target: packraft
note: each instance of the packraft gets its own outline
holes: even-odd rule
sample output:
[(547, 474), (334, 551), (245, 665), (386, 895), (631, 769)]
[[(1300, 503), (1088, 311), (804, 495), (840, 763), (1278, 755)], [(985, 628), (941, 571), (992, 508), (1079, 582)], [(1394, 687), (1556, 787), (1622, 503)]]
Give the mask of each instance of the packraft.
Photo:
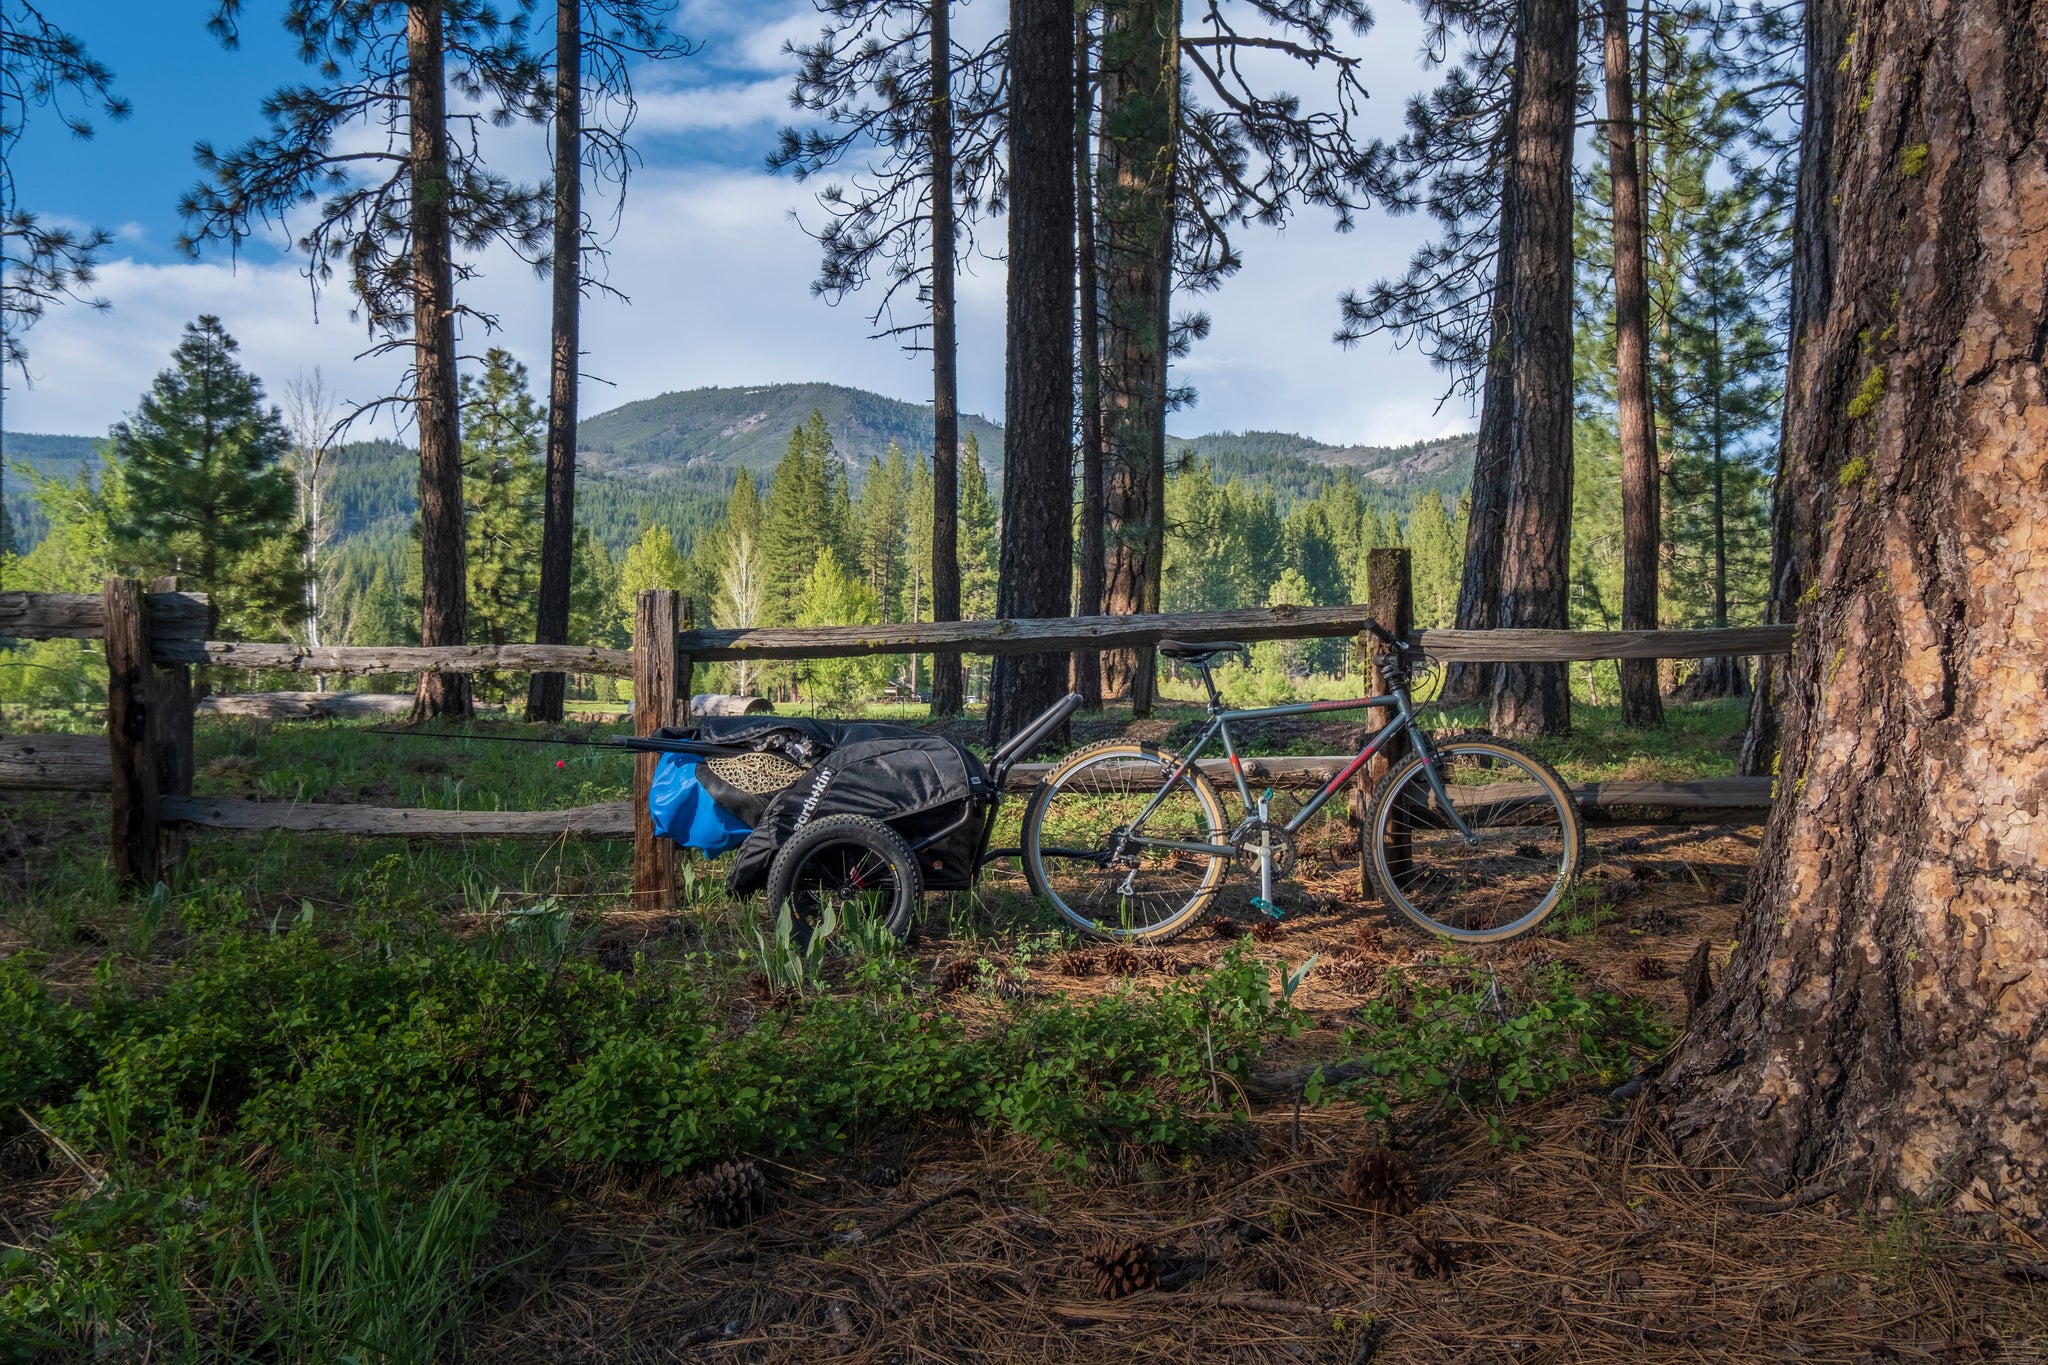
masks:
[(977, 756), (949, 740), (901, 725), (759, 716), (705, 717), (692, 729), (664, 728), (631, 744), (662, 751), (648, 797), (650, 819), (658, 835), (713, 856), (738, 849), (726, 882), (728, 893), (739, 897), (764, 887), (776, 851), (808, 822), (833, 815), (862, 815), (888, 824), (916, 851), (930, 890), (966, 889), (984, 832), (981, 814), (995, 790)]

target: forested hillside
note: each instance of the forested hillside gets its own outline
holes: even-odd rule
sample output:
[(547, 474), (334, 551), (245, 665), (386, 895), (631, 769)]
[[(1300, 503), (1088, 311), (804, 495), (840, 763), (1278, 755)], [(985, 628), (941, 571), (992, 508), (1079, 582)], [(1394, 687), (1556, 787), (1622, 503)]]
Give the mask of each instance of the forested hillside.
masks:
[[(826, 383), (796, 383), (745, 387), (692, 389), (624, 404), (583, 421), (578, 428), (579, 456), (586, 468), (628, 477), (659, 476), (681, 471), (718, 474), (728, 483), (735, 468), (761, 474), (773, 469), (786, 451), (790, 432), (817, 410), (835, 435), (836, 455), (848, 470), (858, 473), (870, 459), (884, 456), (892, 442), (908, 450), (929, 450), (934, 439), (931, 406), (905, 402), (863, 390)], [(978, 416), (962, 414), (962, 435), (975, 434), (992, 469), (1001, 464), (1002, 428)]]

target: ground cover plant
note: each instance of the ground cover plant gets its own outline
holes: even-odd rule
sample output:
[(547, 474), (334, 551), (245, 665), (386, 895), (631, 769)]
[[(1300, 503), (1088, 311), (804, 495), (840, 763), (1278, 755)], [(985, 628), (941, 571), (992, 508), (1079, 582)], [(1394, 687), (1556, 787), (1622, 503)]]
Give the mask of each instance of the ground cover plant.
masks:
[[(875, 933), (857, 905), (806, 955), (753, 905), (725, 900), (718, 863), (687, 862), (682, 906), (632, 909), (622, 847), (198, 834), (175, 884), (148, 898), (118, 895), (105, 869), (103, 810), (26, 793), (7, 804), (0, 991), (0, 1321), (15, 1359), (250, 1360), (976, 1358), (1438, 1359), (1458, 1333), (1517, 1333), (1541, 1359), (1588, 1338), (1641, 1352), (1836, 1342), (1918, 1341), (1968, 1328), (2012, 1344), (2042, 1329), (2024, 1263), (1958, 1238), (1939, 1208), (1865, 1221), (1829, 1206), (1795, 1210), (1779, 1225), (1633, 1136), (1624, 1097), (1667, 1053), (1685, 1019), (1681, 962), (1726, 952), (1755, 834), (1741, 826), (1597, 826), (1588, 883), (1544, 935), (1483, 956), (1451, 955), (1360, 905), (1341, 818), (1317, 827), (1278, 926), (1226, 896), (1215, 922), (1165, 950), (1094, 949), (1062, 933), (999, 867), (977, 895), (932, 899), (913, 943)], [(542, 808), (625, 796), (626, 764), (607, 751), (380, 735), (375, 726), (207, 721), (201, 723), (201, 788), (271, 799)], [(1739, 1251), (1791, 1245), (1802, 1261), (1789, 1290), (1722, 1323), (1676, 1302), (1738, 1305)], [(1555, 1262), (1555, 1199), (1574, 1201), (1586, 1234), (1563, 1296), (1530, 1306), (1527, 1269)], [(1712, 705), (1670, 753), (1642, 760), (1712, 771), (1734, 730)], [(1414, 1207), (1365, 1195), (1349, 1171), (1374, 1152), (1375, 1170), (1411, 1171)], [(1895, 1293), (1957, 1305), (1936, 1327), (1866, 1313)], [(1090, 1255), (1127, 1267), (1137, 1292), (1102, 1302)], [(1336, 727), (1267, 734), (1265, 748), (1336, 749)], [(1170, 730), (1188, 714), (1088, 722)], [(1622, 1265), (1610, 1248), (1637, 1237), (1653, 1258)]]

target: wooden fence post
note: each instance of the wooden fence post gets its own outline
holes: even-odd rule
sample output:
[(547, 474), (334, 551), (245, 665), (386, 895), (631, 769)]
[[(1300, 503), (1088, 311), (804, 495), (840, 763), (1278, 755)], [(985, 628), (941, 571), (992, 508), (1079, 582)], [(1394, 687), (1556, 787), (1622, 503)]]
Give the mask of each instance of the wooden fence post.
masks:
[[(662, 727), (687, 725), (692, 663), (680, 649), (680, 634), (691, 628), (691, 606), (688, 598), (668, 588), (642, 590), (637, 598), (633, 652), (634, 680), (634, 735), (646, 737)], [(669, 909), (674, 903), (677, 845), (655, 834), (646, 804), (659, 755), (642, 752), (635, 757), (633, 890), (636, 909)]]
[[(1410, 550), (1403, 548), (1370, 549), (1367, 560), (1367, 604), (1370, 614), (1383, 628), (1406, 640), (1414, 635)], [(1365, 824), (1371, 793), (1407, 748), (1405, 740), (1394, 740), (1361, 769), (1350, 803), (1360, 836), (1359, 896), (1362, 901), (1371, 894)], [(1374, 694), (1383, 694), (1386, 686), (1376, 662), (1380, 646), (1369, 632), (1361, 632), (1356, 640), (1369, 690)], [(1397, 869), (1406, 863), (1408, 850), (1407, 831), (1392, 829), (1389, 836), (1389, 864)], [(1393, 708), (1381, 707), (1367, 709), (1368, 722), (1376, 728), (1390, 724), (1397, 716)]]
[[(194, 745), (194, 704), (190, 666), (180, 663), (156, 663), (153, 669), (153, 685), (147, 713), (161, 796), (191, 797), (196, 764)], [(159, 843), (161, 871), (166, 877), (184, 861), (189, 837), (181, 826), (163, 827)], [(176, 577), (162, 577), (150, 584), (151, 593), (173, 593), (177, 591)], [(154, 658), (153, 640), (146, 651)]]
[(152, 717), (155, 690), (149, 645), (148, 610), (141, 583), (133, 579), (109, 578), (103, 586), (104, 640), (108, 672), (108, 722), (112, 778), (111, 801), (112, 853), (116, 877), (133, 887), (148, 890), (162, 878), (159, 768)]

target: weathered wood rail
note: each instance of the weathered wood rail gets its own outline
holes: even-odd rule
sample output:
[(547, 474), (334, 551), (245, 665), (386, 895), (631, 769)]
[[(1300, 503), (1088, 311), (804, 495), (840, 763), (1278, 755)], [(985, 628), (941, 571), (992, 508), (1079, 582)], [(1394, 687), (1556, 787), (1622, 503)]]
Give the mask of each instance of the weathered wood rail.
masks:
[[(1163, 639), (1260, 641), (1358, 635), (1372, 618), (1418, 642), (1425, 656), (1445, 661), (1521, 662), (1760, 655), (1790, 650), (1792, 628), (1773, 626), (1704, 631), (1587, 632), (1531, 630), (1413, 632), (1410, 625), (1407, 551), (1372, 551), (1368, 604), (1131, 616), (747, 630), (694, 630), (687, 600), (664, 589), (642, 593), (630, 652), (572, 646), (320, 647), (212, 640), (212, 609), (204, 596), (174, 592), (175, 583), (110, 580), (101, 595), (0, 592), (0, 637), (103, 638), (109, 647), (109, 729), (106, 736), (30, 735), (0, 737), (0, 789), (101, 792), (112, 796), (115, 871), (128, 883), (150, 886), (177, 864), (188, 828), (427, 838), (634, 839), (634, 895), (649, 905), (669, 904), (677, 878), (674, 846), (655, 838), (645, 810), (655, 756), (637, 756), (634, 800), (552, 811), (463, 811), (258, 801), (193, 794), (191, 666), (201, 664), (277, 672), (370, 675), (444, 671), (569, 672), (633, 677), (635, 733), (687, 723), (695, 663), (917, 653), (1047, 653), (1154, 646)], [(1770, 806), (1771, 780), (1734, 778), (1689, 782), (1606, 782), (1577, 785), (1573, 794), (1587, 810), (1641, 807), (1699, 811), (1753, 811)], [(1350, 759), (1337, 756), (1251, 758), (1246, 775), (1261, 785), (1305, 788), (1327, 783)], [(219, 702), (218, 708), (274, 715), (335, 714), (351, 709), (311, 694), (271, 694)], [(1011, 770), (1009, 788), (1028, 791), (1050, 767), (1029, 763)], [(1204, 763), (1214, 779), (1230, 780), (1221, 759)], [(1370, 666), (1373, 642), (1360, 635), (1360, 656)], [(1504, 786), (1486, 790), (1493, 800), (1514, 792)]]

